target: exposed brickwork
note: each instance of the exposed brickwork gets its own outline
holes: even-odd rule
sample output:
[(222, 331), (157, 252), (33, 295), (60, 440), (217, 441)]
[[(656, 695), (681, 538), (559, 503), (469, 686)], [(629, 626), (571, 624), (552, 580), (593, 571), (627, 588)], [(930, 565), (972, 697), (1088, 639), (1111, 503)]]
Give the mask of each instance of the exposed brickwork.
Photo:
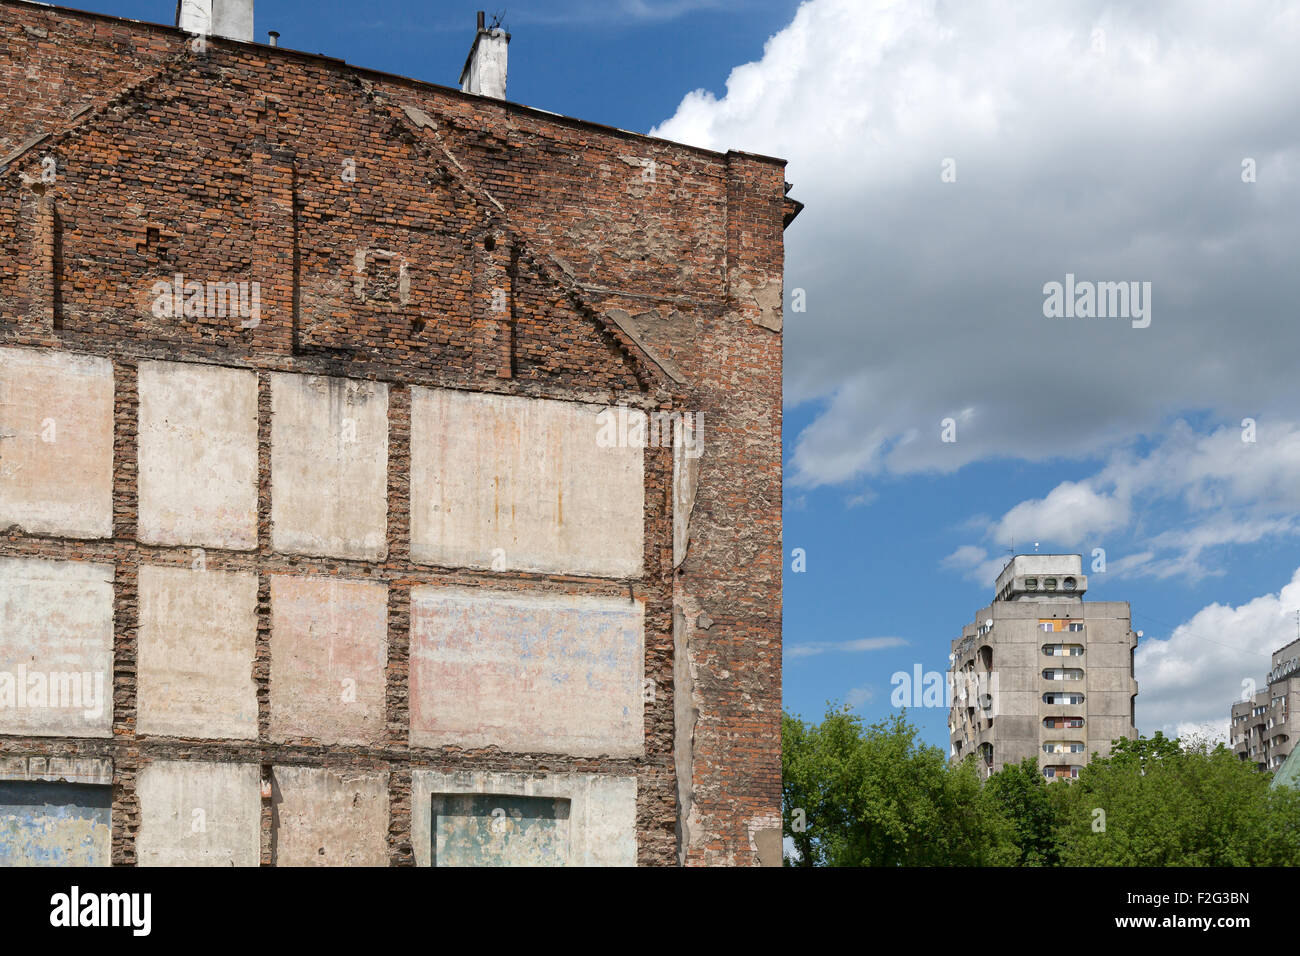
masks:
[[(114, 740), (106, 741), (0, 737), (0, 753), (112, 756), (114, 762), (113, 862), (132, 865), (139, 819), (134, 776), (143, 762), (186, 757), (360, 769), (389, 773), (389, 859), (410, 866), (412, 768), (618, 773), (636, 775), (639, 863), (754, 864), (754, 831), (779, 825), (781, 652), (781, 331), (783, 165), (770, 159), (689, 149), (283, 50), (211, 39), (202, 55), (176, 30), (0, 0), (0, 156), (44, 135), (0, 172), (0, 255), (14, 265), (0, 276), (0, 346), (37, 346), (112, 357), (116, 377), (113, 540), (73, 541), (6, 532), (0, 554), (98, 560), (115, 566)], [(673, 568), (673, 461), (669, 449), (646, 450), (644, 574), (630, 581), (428, 567), (409, 561), (411, 386), (437, 386), (702, 413), (705, 449), (684, 562)], [(137, 737), (134, 727), (138, 564), (194, 565), (192, 549), (147, 546), (136, 542), (136, 365), (145, 358), (208, 362), (259, 371), (258, 547), (256, 552), (206, 551), (204, 567), (258, 573), (258, 741), (239, 745)], [(654, 688), (645, 710), (645, 755), (637, 758), (591, 758), (409, 747), (409, 589), (427, 583), (632, 596), (645, 600), (645, 673)], [(379, 563), (293, 556), (271, 549), (271, 371), (364, 378), (389, 384), (387, 559)], [(388, 587), (387, 739), (382, 747), (287, 746), (270, 740), (270, 575), (288, 571), (384, 581)], [(153, 284), (178, 274), (197, 280), (257, 280), (261, 288), (260, 322), (225, 317), (155, 317)], [(684, 735), (675, 715), (674, 646), (687, 648), (695, 730)], [(275, 797), (263, 799), (262, 862), (271, 864)], [(616, 309), (634, 317), (636, 339), (608, 317)], [(45, 156), (55, 160), (54, 181), (41, 179)], [(677, 779), (683, 753), (691, 779)]]

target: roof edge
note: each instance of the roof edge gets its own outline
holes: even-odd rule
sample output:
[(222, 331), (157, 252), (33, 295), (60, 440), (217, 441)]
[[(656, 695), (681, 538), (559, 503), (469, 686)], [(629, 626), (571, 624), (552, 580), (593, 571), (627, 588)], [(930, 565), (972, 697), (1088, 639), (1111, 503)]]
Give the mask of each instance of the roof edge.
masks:
[[(337, 65), (367, 76), (438, 92), (489, 107), (505, 109), (543, 120), (595, 130), (625, 138), (667, 145), (724, 161), (729, 155), (739, 155), (784, 168), (788, 160), (777, 157), (731, 149), (723, 151), (710, 149), (590, 121), (515, 102), (467, 93), (457, 88), (354, 64), (340, 58), (252, 41), (242, 41), (211, 35), (207, 39), (209, 43), (239, 47), (254, 47), (269, 54)], [(192, 35), (176, 27), (31, 0), (0, 0), (0, 6), (27, 7), (96, 20), (122, 23), (153, 32), (179, 37), (187, 37)]]

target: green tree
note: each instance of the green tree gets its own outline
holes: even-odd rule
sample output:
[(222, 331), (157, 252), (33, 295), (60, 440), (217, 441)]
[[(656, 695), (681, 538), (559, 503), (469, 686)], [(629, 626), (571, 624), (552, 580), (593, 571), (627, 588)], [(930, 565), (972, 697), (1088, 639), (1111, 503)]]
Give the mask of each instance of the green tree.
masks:
[(786, 714), (783, 718), (783, 815), (785, 834), (792, 840), (797, 856), (790, 865), (824, 866), (1011, 865), (1018, 857), (1013, 828), (994, 804), (980, 799), (980, 782), (972, 763), (951, 767), (940, 749), (920, 743), (904, 712), (864, 728), (861, 719), (846, 708), (829, 708), (822, 724), (812, 725)]
[(1159, 734), (1150, 739), (1115, 741), (1110, 757), (1093, 759), (1081, 772), (1077, 781), (1054, 790), (1062, 864), (1098, 866), (1236, 866), (1293, 864), (1298, 861), (1295, 838), (1288, 840), (1284, 834), (1300, 825), (1300, 802), (1287, 796), (1273, 800), (1268, 789), (1269, 778), (1220, 745), (1213, 747), (1203, 741), (1182, 745)]
[(1009, 821), (1018, 851), (1017, 864), (1023, 866), (1055, 866), (1059, 857), (1056, 832), (1058, 819), (1049, 794), (1049, 784), (1040, 772), (1036, 758), (1027, 758), (1018, 764), (1009, 764), (989, 777), (982, 790), (981, 798), (992, 805), (995, 813)]

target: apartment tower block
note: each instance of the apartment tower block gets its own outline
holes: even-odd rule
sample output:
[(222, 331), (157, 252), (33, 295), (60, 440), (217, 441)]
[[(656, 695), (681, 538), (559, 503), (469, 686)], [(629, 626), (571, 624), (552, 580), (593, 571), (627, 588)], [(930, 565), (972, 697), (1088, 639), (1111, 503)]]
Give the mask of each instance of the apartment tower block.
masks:
[(1079, 555), (1025, 554), (1013, 556), (996, 580), (994, 601), (980, 611), (952, 646), (953, 699), (950, 712), (951, 758), (956, 763), (974, 754), (984, 776), (1033, 756), (1048, 779), (1075, 778), (1093, 754), (1108, 755), (1113, 739), (1136, 736), (1134, 712), (1138, 686), (1132, 671), (1137, 638), (1131, 627), (1128, 602), (1084, 602), (1087, 583)]

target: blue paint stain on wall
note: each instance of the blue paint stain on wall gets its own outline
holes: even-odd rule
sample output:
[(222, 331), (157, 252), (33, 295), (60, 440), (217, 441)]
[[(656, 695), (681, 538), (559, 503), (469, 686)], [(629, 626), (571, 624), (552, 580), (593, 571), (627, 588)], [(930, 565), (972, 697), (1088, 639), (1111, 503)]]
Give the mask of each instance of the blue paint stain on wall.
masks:
[(432, 865), (436, 867), (476, 866), (564, 866), (568, 862), (570, 801), (562, 798), (482, 794), (432, 794)]
[(110, 786), (43, 782), (0, 781), (0, 867), (45, 866), (108, 866), (110, 862), (111, 828), (111, 790)]

